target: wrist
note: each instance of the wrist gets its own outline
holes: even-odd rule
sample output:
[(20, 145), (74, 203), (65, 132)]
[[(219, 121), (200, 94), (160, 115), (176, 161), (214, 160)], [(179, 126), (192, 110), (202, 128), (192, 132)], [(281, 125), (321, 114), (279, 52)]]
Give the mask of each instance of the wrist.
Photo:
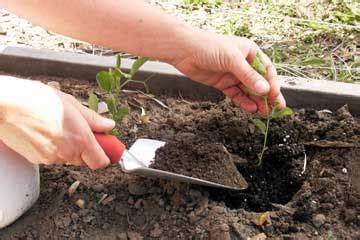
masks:
[(173, 27), (173, 34), (171, 38), (172, 39), (168, 46), (159, 60), (163, 61), (171, 65), (176, 66), (178, 63), (192, 55), (196, 52), (198, 45), (203, 43), (202, 39), (203, 39), (204, 32), (199, 29), (182, 22), (177, 22)]

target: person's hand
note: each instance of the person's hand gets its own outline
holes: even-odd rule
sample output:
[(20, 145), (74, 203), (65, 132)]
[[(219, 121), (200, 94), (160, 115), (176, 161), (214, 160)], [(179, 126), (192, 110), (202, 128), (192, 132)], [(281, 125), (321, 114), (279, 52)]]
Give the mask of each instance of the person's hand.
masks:
[(31, 162), (37, 164), (63, 164), (86, 165), (94, 170), (107, 166), (110, 162), (108, 158), (96, 141), (93, 132), (105, 132), (113, 128), (115, 124), (113, 121), (102, 117), (93, 111), (83, 106), (72, 96), (56, 90), (44, 84), (33, 81), (1, 76), (0, 81), (2, 85), (2, 89), (0, 89), (0, 139), (9, 147), (20, 154)]
[[(232, 99), (235, 104), (248, 112), (255, 112), (259, 111), (262, 115), (266, 115), (266, 109), (263, 98), (249, 95), (244, 89), (246, 87), (261, 95), (268, 95), (271, 107), (278, 101), (280, 109), (286, 106), (285, 101), (280, 91), (280, 87), (276, 71), (271, 61), (260, 49), (254, 42), (246, 38), (240, 37), (233, 37), (198, 31), (194, 31), (189, 34), (188, 44), (186, 49), (182, 49), (183, 54), (179, 54), (173, 58), (171, 64), (183, 73), (193, 80), (216, 88)], [(266, 66), (266, 74), (265, 78), (255, 71), (250, 65), (259, 51)]]

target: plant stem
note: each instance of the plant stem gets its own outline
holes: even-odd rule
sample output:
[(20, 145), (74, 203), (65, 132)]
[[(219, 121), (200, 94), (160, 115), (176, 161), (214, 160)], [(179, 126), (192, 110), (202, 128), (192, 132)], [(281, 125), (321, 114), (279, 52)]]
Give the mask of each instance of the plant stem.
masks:
[[(261, 153), (258, 156), (258, 160), (259, 160), (257, 165), (260, 166), (262, 163), (263, 156), (265, 152), (267, 149), (267, 140), (269, 128), (270, 121), (270, 117), (271, 116), (267, 115), (266, 130), (264, 135), (264, 139), (263, 146)], [(268, 112), (269, 109), (268, 104), (268, 98), (269, 97), (265, 96), (263, 97), (265, 102), (266, 114), (270, 114)]]
[(126, 78), (125, 82), (120, 85), (119, 89), (120, 91), (123, 87), (131, 82), (141, 84), (143, 84), (147, 92), (149, 92), (149, 89), (146, 83), (147, 82), (137, 80), (127, 79)]

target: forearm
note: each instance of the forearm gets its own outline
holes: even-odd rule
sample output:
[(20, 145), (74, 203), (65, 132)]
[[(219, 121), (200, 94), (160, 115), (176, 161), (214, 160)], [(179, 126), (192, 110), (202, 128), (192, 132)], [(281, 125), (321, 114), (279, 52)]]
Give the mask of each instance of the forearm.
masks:
[(30, 21), (52, 31), (66, 35), (81, 40), (89, 42), (137, 55), (144, 56), (168, 62), (172, 61), (173, 57), (187, 51), (191, 36), (187, 36), (189, 26), (166, 14), (160, 10), (140, 0), (54, 0), (50, 1), (32, 0), (0, 0), (0, 4), (9, 10)]

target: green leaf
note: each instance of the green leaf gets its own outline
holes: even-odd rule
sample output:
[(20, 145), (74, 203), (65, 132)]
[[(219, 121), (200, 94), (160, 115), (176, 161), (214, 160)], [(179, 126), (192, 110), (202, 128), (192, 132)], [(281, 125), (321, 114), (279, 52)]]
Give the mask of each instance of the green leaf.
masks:
[(109, 132), (108, 130), (108, 134), (116, 136), (119, 136), (119, 131), (115, 128), (111, 129)]
[(131, 77), (129, 78), (133, 78), (133, 77), (143, 64), (147, 61), (148, 61), (148, 58), (141, 57), (139, 58), (134, 62), (130, 71), (130, 75)]
[(94, 93), (90, 93), (88, 101), (89, 107), (91, 109), (96, 112), (98, 111), (98, 102), (99, 102), (98, 98)]
[(266, 133), (266, 127), (265, 123), (258, 119), (252, 119), (252, 121), (259, 130), (260, 130), (263, 135), (267, 134)]
[(120, 88), (122, 75), (121, 70), (120, 70), (116, 68), (116, 70), (115, 68), (113, 72), (114, 80), (115, 88), (118, 89)]
[(301, 64), (306, 66), (307, 65), (322, 65), (326, 63), (326, 61), (324, 59), (316, 57), (311, 57), (306, 59), (302, 61), (301, 60)]
[(119, 54), (117, 54), (116, 57), (116, 68), (120, 69), (121, 63), (121, 58)]
[(112, 115), (114, 115), (118, 110), (117, 106), (117, 102), (116, 98), (112, 95), (107, 99), (107, 105), (109, 110)]
[(105, 91), (107, 92), (111, 92), (114, 88), (115, 86), (115, 82), (113, 76), (110, 72), (105, 71), (101, 71), (97, 73), (96, 78), (97, 81), (100, 88)]
[(266, 68), (264, 63), (259, 52), (258, 52), (255, 57), (251, 66), (260, 74), (265, 77), (266, 73)]
[(278, 117), (277, 116), (276, 114), (279, 110), (278, 111), (279, 105), (280, 104), (277, 100), (274, 105), (275, 106), (272, 106), (271, 112), (269, 117), (270, 119), (274, 119)]
[(279, 118), (288, 117), (293, 115), (293, 110), (291, 108), (287, 107), (285, 107), (285, 108), (279, 111), (277, 111), (273, 114), (275, 115), (274, 118)]
[(131, 77), (131, 75), (123, 72), (123, 71), (120, 70), (122, 69), (115, 69), (115, 70), (117, 73), (118, 76), (119, 74), (123, 77), (127, 79), (130, 79)]
[(114, 118), (115, 122), (121, 122), (124, 117), (128, 114), (129, 114), (129, 108), (127, 106), (123, 106), (114, 114)]

